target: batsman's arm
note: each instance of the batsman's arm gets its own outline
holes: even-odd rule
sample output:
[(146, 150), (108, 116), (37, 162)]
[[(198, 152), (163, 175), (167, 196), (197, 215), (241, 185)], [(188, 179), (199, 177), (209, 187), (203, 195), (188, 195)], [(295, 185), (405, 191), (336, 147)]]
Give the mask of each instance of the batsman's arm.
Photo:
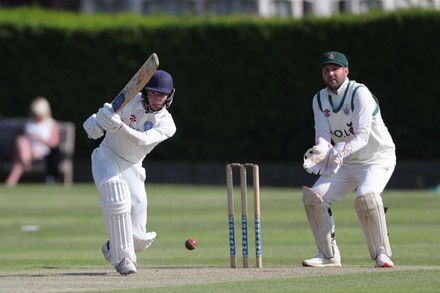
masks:
[(157, 144), (173, 136), (176, 131), (176, 127), (173, 121), (170, 116), (170, 119), (166, 121), (162, 121), (151, 129), (143, 132), (133, 129), (124, 123), (118, 131), (118, 133), (122, 135), (127, 140), (131, 141), (137, 145), (150, 145)]

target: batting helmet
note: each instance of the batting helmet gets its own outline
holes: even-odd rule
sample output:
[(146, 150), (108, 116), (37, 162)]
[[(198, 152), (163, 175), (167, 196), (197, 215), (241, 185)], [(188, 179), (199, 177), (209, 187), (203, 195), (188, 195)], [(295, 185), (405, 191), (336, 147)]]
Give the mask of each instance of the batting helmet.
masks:
[(145, 90), (153, 91), (162, 93), (166, 94), (170, 94), (172, 93), (174, 88), (173, 84), (173, 80), (171, 76), (168, 72), (161, 70), (157, 70), (147, 84), (144, 89)]
[(173, 86), (173, 80), (171, 76), (168, 72), (161, 70), (157, 70), (152, 77), (145, 87), (142, 89), (141, 93), (143, 100), (143, 105), (147, 112), (156, 112), (152, 111), (149, 104), (147, 91), (158, 92), (169, 95), (164, 106), (168, 108), (171, 104), (173, 102), (175, 90)]

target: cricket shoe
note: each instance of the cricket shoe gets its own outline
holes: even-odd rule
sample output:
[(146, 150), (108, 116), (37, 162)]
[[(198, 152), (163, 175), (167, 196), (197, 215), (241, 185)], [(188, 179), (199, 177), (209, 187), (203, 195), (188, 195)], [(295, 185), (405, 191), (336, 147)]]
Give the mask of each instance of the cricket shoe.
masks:
[(384, 268), (393, 268), (394, 266), (393, 262), (391, 260), (387, 255), (382, 253), (381, 255), (380, 253), (376, 259), (376, 263), (375, 267)]
[(126, 257), (116, 266), (115, 267), (117, 272), (121, 274), (122, 275), (127, 275), (137, 273), (137, 272), (135, 264), (130, 258)]
[(330, 258), (325, 257), (323, 253), (320, 252), (313, 258), (305, 260), (302, 261), (302, 266), (307, 267), (341, 267), (341, 260), (339, 250), (335, 243), (333, 245), (334, 253), (334, 257), (329, 259)]
[(110, 246), (110, 242), (108, 241), (103, 245), (101, 250), (105, 258), (108, 262), (111, 262), (111, 257)]

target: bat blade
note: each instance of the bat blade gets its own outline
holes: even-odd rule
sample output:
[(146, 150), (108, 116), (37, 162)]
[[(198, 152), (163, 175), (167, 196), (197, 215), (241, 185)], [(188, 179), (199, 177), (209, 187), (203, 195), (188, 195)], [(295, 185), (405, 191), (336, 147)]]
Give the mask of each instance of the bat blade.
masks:
[(138, 71), (131, 79), (117, 96), (111, 102), (114, 113), (119, 113), (142, 89), (146, 85), (153, 75), (159, 65), (159, 60), (157, 54), (153, 53)]

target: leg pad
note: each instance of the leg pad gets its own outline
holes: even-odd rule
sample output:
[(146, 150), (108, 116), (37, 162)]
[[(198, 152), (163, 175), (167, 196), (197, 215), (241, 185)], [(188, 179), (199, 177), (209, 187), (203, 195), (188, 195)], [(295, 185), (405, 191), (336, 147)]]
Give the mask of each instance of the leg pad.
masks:
[(100, 203), (106, 229), (110, 243), (111, 262), (116, 267), (124, 258), (129, 257), (134, 263), (136, 260), (136, 256), (134, 250), (131, 218), (130, 214), (131, 206), (131, 199), (129, 189), (127, 183), (122, 180), (113, 180), (102, 184), (100, 191)]
[(372, 192), (365, 195), (357, 197), (354, 202), (354, 206), (369, 249), (371, 258), (375, 261), (379, 254), (385, 254), (389, 257), (391, 257), (392, 253), (390, 246), (387, 229), (385, 213), (381, 196)]
[(308, 220), (310, 226), (314, 236), (319, 252), (323, 253), (325, 257), (330, 259), (334, 257), (334, 252), (332, 246), (332, 220), (329, 214), (328, 209), (325, 205), (320, 195), (314, 190), (308, 187), (303, 186), (303, 202)]

